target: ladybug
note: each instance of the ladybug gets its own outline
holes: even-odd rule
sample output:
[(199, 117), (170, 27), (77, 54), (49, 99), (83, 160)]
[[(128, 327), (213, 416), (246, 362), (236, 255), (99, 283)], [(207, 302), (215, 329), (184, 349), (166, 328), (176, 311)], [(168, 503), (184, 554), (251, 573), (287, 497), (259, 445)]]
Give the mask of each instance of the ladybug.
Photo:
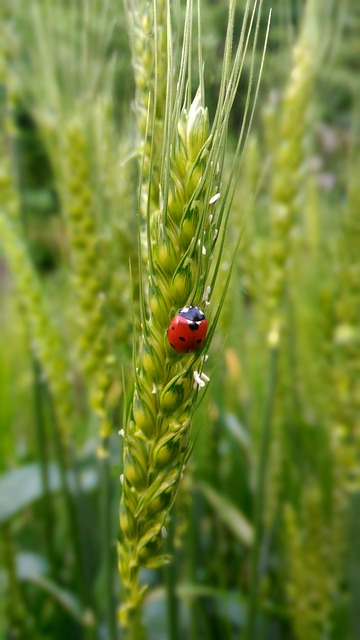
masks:
[(193, 352), (201, 347), (206, 337), (208, 326), (208, 322), (203, 312), (197, 306), (186, 306), (178, 310), (177, 314), (171, 321), (167, 331), (167, 335), (169, 343), (176, 352), (183, 353)]

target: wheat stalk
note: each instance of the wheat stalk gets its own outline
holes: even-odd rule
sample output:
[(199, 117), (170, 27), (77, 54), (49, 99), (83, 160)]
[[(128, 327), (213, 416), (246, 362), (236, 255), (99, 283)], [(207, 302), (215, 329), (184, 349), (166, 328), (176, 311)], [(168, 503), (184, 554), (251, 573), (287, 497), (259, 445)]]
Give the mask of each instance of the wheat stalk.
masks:
[[(199, 61), (199, 89), (192, 100), (188, 73), (191, 50), (191, 25), (192, 3), (188, 1), (185, 22), (183, 47), (176, 93), (172, 91), (174, 64), (172, 57), (170, 16), (168, 14), (168, 58), (166, 107), (164, 117), (164, 140), (160, 170), (160, 187), (155, 211), (152, 190), (153, 153), (150, 153), (150, 170), (146, 228), (148, 264), (145, 286), (141, 287), (142, 311), (142, 329), (141, 344), (135, 364), (134, 387), (125, 419), (123, 456), (122, 493), (120, 505), (121, 539), (119, 543), (119, 569), (126, 597), (120, 612), (120, 622), (130, 627), (147, 589), (138, 582), (141, 567), (160, 567), (169, 558), (160, 551), (168, 515), (175, 498), (191, 447), (192, 418), (202, 390), (208, 380), (204, 370), (206, 355), (222, 305), (228, 282), (223, 283), (219, 306), (210, 315), (211, 325), (206, 343), (198, 352), (184, 355), (175, 354), (167, 342), (166, 329), (177, 308), (190, 304), (208, 308), (218, 278), (233, 190), (234, 166), (228, 186), (222, 185), (222, 171), (229, 115), (240, 78), (246, 48), (256, 12), (256, 2), (251, 15), (247, 4), (242, 32), (232, 62), (231, 55), (235, 2), (230, 2), (228, 28), (219, 101), (212, 127), (205, 104), (203, 71), (201, 57)], [(154, 116), (148, 124), (152, 135), (155, 124)], [(240, 140), (236, 158), (240, 152)]]
[[(157, 0), (153, 3), (146, 0), (138, 0), (132, 1), (126, 0), (125, 4), (136, 91), (134, 107), (138, 132), (140, 139), (140, 148), (139, 159), (142, 166), (142, 187), (141, 192), (143, 196), (140, 202), (140, 213), (145, 219), (147, 214), (147, 205), (148, 181), (150, 173), (150, 163), (152, 164), (151, 173), (152, 186), (151, 193), (152, 206), (156, 209), (159, 195), (160, 173), (160, 157), (163, 141), (163, 121), (166, 99), (166, 71), (167, 49), (166, 26), (167, 4), (166, 0)], [(151, 136), (148, 127), (148, 120), (153, 121)]]
[(60, 433), (63, 439), (63, 444), (67, 446), (70, 441), (70, 424), (73, 407), (71, 385), (70, 368), (64, 353), (64, 346), (62, 338), (48, 308), (40, 283), (29, 258), (24, 241), (20, 238), (18, 227), (1, 207), (0, 212), (0, 230), (1, 244), (4, 249), (12, 274), (13, 273), (19, 299), (20, 306), (24, 316), (29, 336), (30, 346), (34, 356), (41, 366), (43, 378), (48, 385), (54, 405)]
[(270, 103), (266, 112), (267, 125), (270, 130), (272, 160), (270, 196), (270, 238), (267, 251), (268, 259), (266, 267), (266, 313), (270, 319), (269, 344), (275, 344), (278, 340), (282, 321), (280, 308), (286, 285), (291, 243), (291, 233), (296, 223), (296, 217), (301, 201), (301, 187), (305, 156), (305, 145), (310, 124), (313, 91), (318, 66), (315, 61), (318, 54), (319, 38), (319, 8), (313, 0), (308, 0), (304, 13), (303, 21), (298, 39), (293, 48), (291, 73), (281, 101), (280, 111), (275, 105)]
[(329, 634), (332, 624), (332, 607), (338, 591), (341, 577), (341, 568), (344, 557), (344, 549), (339, 540), (339, 520), (343, 522), (347, 505), (334, 494), (333, 512), (327, 512), (325, 499), (318, 484), (306, 484), (304, 489), (298, 514), (290, 504), (285, 504), (284, 517), (284, 545), (286, 557), (285, 588), (294, 629), (297, 640), (317, 640)]

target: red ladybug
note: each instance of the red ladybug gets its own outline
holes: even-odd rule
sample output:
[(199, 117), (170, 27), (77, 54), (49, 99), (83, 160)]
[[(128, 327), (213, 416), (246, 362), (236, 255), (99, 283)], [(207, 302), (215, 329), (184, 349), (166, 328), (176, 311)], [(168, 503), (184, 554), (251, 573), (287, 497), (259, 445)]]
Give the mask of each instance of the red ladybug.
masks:
[(183, 353), (193, 352), (201, 347), (206, 337), (208, 327), (208, 323), (203, 312), (197, 306), (187, 306), (180, 309), (175, 317), (171, 321), (167, 331), (167, 335), (169, 343), (176, 352)]

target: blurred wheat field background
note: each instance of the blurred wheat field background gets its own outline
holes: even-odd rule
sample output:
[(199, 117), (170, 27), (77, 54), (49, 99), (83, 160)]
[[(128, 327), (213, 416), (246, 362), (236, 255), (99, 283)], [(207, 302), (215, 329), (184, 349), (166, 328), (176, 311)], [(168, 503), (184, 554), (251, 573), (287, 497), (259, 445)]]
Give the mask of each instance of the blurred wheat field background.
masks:
[[(3, 0), (0, 12), (0, 637), (8, 640), (122, 640), (357, 640), (360, 636), (360, 460), (360, 128), (360, 9), (357, 0), (324, 3), (319, 0), (193, 0), (128, 0), (124, 1)], [(189, 304), (202, 308), (210, 324), (205, 342), (195, 353), (175, 353), (168, 344), (165, 330), (178, 309)]]

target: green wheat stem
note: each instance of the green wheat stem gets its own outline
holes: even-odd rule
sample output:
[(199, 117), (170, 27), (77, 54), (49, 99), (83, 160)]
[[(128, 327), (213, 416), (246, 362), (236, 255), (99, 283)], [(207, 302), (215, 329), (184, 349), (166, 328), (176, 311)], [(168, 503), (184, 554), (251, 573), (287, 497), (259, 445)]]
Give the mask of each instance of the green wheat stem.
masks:
[(34, 630), (32, 627), (32, 620), (27, 610), (21, 585), (18, 579), (16, 564), (16, 552), (11, 522), (5, 522), (0, 527), (0, 551), (2, 551), (2, 566), (4, 567), (8, 583), (7, 589), (8, 593), (5, 604), (6, 615), (14, 632), (15, 637), (31, 637)]
[(84, 587), (82, 577), (82, 566), (83, 568), (82, 558), (83, 554), (81, 544), (81, 539), (79, 533), (78, 526), (75, 503), (70, 487), (69, 478), (69, 466), (67, 462), (67, 453), (64, 449), (59, 433), (59, 429), (53, 411), (51, 411), (51, 417), (52, 429), (55, 447), (56, 456), (59, 469), (61, 488), (64, 501), (66, 506), (71, 535), (74, 558), (74, 563), (76, 568), (75, 573), (76, 582), (80, 593), (84, 601), (86, 600)]
[[(80, 522), (80, 516), (78, 508), (79, 502), (79, 484), (77, 470), (74, 461), (75, 457), (72, 451), (69, 447), (65, 447), (55, 413), (51, 396), (47, 393), (50, 412), (50, 416), (56, 456), (59, 469), (61, 490), (67, 513), (72, 543), (74, 557), (75, 577), (75, 582), (83, 604), (87, 610), (91, 611), (92, 598), (89, 587), (89, 582), (87, 578), (87, 573), (85, 550), (85, 536), (81, 534), (79, 520)], [(85, 637), (89, 640), (93, 640), (96, 638), (94, 629), (86, 625), (84, 629)], [(74, 482), (73, 493), (70, 484), (70, 476)]]
[[(197, 524), (199, 518), (198, 514), (201, 513), (202, 505), (202, 498), (198, 491), (195, 491), (193, 497), (193, 501), (189, 518), (189, 523), (188, 528), (186, 545), (187, 553), (188, 573), (190, 582), (196, 584), (198, 563), (200, 555), (199, 540)], [(200, 640), (201, 636), (199, 626), (200, 611), (199, 598), (192, 598), (189, 603), (190, 611), (190, 627), (192, 640)]]
[[(100, 480), (100, 512), (101, 546), (101, 554), (106, 586), (105, 608), (107, 628), (107, 636), (108, 640), (117, 640), (118, 636), (117, 633), (116, 612), (114, 592), (114, 555), (113, 548), (111, 544), (111, 489), (110, 479), (111, 481), (109, 460), (108, 455), (99, 459), (98, 463)], [(104, 449), (108, 451), (108, 445), (104, 442)]]
[[(203, 69), (199, 69), (199, 89), (193, 98), (188, 75), (192, 46), (192, 0), (187, 1), (183, 43), (178, 74), (177, 91), (172, 92), (172, 79), (177, 70), (171, 55), (167, 72), (167, 91), (164, 121), (165, 134), (161, 160), (159, 192), (152, 192), (155, 167), (154, 147), (150, 149), (146, 217), (146, 261), (139, 259), (141, 316), (141, 334), (138, 351), (134, 353), (134, 390), (128, 403), (124, 427), (122, 490), (120, 506), (121, 539), (118, 547), (119, 569), (127, 597), (119, 613), (120, 622), (131, 630), (143, 602), (148, 585), (142, 584), (140, 572), (144, 568), (158, 568), (170, 560), (162, 550), (169, 514), (177, 495), (179, 484), (192, 449), (191, 437), (193, 416), (208, 378), (204, 371), (207, 356), (201, 352), (210, 345), (224, 300), (234, 259), (230, 260), (229, 275), (222, 284), (213, 313), (208, 314), (210, 324), (207, 338), (194, 353), (176, 353), (166, 338), (168, 324), (179, 308), (188, 305), (207, 307), (211, 302), (220, 268), (234, 187), (234, 173), (241, 147), (237, 146), (234, 161), (227, 184), (223, 184), (222, 175), (230, 110), (234, 102), (244, 60), (244, 51), (249, 43), (248, 30), (254, 29), (253, 46), (256, 46), (259, 21), (254, 20), (257, 5), (242, 30), (231, 65), (228, 60), (233, 43), (232, 30), (236, 3), (231, 0), (229, 5), (230, 27), (226, 37), (222, 87), (212, 127), (203, 92)], [(153, 107), (148, 113), (146, 137), (150, 139), (155, 131), (155, 111)], [(139, 215), (139, 247), (142, 254), (142, 222)], [(172, 40), (170, 17), (168, 12), (167, 43)], [(246, 122), (241, 129), (241, 140), (246, 128)]]
[(55, 576), (57, 564), (54, 547), (54, 516), (52, 498), (52, 494), (50, 488), (50, 484), (48, 460), (47, 445), (47, 437), (45, 424), (43, 384), (41, 380), (41, 370), (38, 362), (33, 357), (34, 400), (36, 437), (38, 448), (43, 496), (44, 527), (46, 544), (52, 575)]
[(132, 618), (132, 622), (131, 626), (127, 631), (126, 636), (126, 640), (146, 640), (147, 634), (142, 618), (142, 613), (140, 609), (134, 611), (134, 614)]
[(245, 637), (246, 640), (255, 640), (257, 629), (257, 613), (259, 606), (259, 589), (261, 577), (263, 572), (262, 561), (262, 553), (264, 538), (264, 512), (266, 497), (266, 483), (269, 464), (269, 455), (271, 439), (271, 428), (275, 395), (277, 382), (278, 368), (278, 343), (269, 345), (269, 365), (267, 389), (267, 394), (265, 402), (260, 439), (260, 446), (254, 502), (254, 539), (251, 556), (250, 573), (250, 588), (248, 614)]
[(291, 296), (288, 296), (286, 300), (287, 328), (287, 346), (289, 365), (292, 383), (290, 392), (292, 397), (292, 403), (295, 415), (303, 415), (302, 400), (299, 391), (299, 353), (296, 316), (296, 310)]
[(18, 225), (13, 222), (8, 213), (0, 209), (0, 237), (10, 268), (13, 273), (18, 297), (28, 332), (31, 350), (41, 366), (44, 378), (46, 380), (56, 414), (63, 442), (68, 443), (70, 439), (69, 430), (70, 417), (73, 413), (72, 391), (69, 376), (69, 364), (65, 355), (62, 337), (48, 308), (47, 302), (44, 297), (39, 278), (31, 262)]
[[(21, 307), (27, 324), (32, 350), (42, 369), (48, 405), (50, 410), (52, 433), (59, 470), (62, 491), (72, 534), (76, 582), (85, 604), (90, 601), (86, 576), (86, 564), (83, 559), (84, 549), (79, 532), (76, 505), (70, 489), (68, 472), (71, 468), (73, 453), (70, 443), (69, 426), (73, 412), (71, 389), (68, 372), (68, 364), (64, 354), (63, 344), (56, 325), (48, 310), (42, 291), (40, 282), (27, 253), (20, 231), (6, 213), (0, 210), (0, 225), (1, 237), (9, 263), (15, 277)], [(85, 632), (91, 637), (89, 628)], [(76, 471), (72, 474), (76, 481)]]
[(175, 564), (175, 559), (173, 555), (174, 547), (174, 524), (173, 517), (169, 517), (167, 532), (166, 547), (167, 553), (172, 557), (172, 561), (164, 568), (165, 575), (167, 608), (168, 628), (168, 640), (179, 640), (180, 636), (179, 619), (176, 592), (176, 582), (177, 580)]

